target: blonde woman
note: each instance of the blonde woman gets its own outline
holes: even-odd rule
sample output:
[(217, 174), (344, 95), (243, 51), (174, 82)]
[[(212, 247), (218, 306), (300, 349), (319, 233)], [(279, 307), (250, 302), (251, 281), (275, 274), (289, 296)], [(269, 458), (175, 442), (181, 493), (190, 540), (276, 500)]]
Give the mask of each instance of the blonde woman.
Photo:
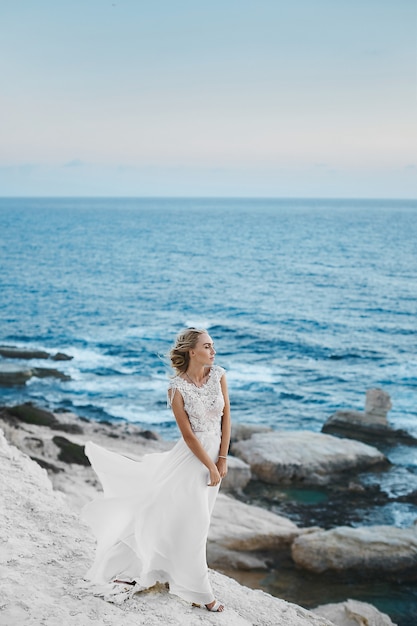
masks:
[(169, 452), (146, 455), (140, 463), (108, 451), (90, 442), (86, 446), (86, 453), (103, 486), (103, 497), (88, 504), (82, 511), (83, 519), (91, 526), (97, 539), (96, 560), (86, 576), (96, 583), (121, 582), (137, 585), (138, 590), (148, 588), (157, 582), (167, 582), (171, 592), (194, 604), (203, 605), (210, 611), (221, 612), (225, 607), (215, 599), (209, 580), (206, 558), (206, 545), (211, 515), (221, 481), (227, 472), (227, 456), (230, 440), (230, 407), (224, 368), (214, 365), (215, 351), (212, 339), (204, 329), (188, 328), (179, 334), (170, 354), (171, 363), (176, 373), (170, 380), (168, 398), (182, 436)]

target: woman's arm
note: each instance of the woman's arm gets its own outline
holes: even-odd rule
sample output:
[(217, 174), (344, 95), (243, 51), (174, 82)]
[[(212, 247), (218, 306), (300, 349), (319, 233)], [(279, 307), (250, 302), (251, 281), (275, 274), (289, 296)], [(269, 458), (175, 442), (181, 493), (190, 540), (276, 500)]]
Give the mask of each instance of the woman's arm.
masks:
[(206, 466), (210, 473), (210, 481), (209, 486), (216, 486), (220, 481), (220, 475), (215, 463), (211, 459), (192, 430), (187, 414), (184, 408), (184, 403), (183, 398), (179, 390), (171, 389), (169, 391), (172, 409), (183, 438), (185, 442), (196, 457)]
[(222, 432), (219, 456), (218, 460), (216, 464), (221, 477), (225, 477), (227, 473), (227, 459), (222, 457), (227, 457), (230, 443), (231, 433), (230, 403), (229, 398), (226, 377), (225, 373), (222, 377), (220, 382), (225, 404), (222, 419)]

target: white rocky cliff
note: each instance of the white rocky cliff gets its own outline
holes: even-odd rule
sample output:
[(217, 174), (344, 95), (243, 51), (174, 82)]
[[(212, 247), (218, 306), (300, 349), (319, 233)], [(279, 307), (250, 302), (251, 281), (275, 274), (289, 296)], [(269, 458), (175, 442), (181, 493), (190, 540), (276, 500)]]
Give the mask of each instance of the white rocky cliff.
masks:
[(297, 606), (273, 597), (261, 591), (253, 591), (218, 573), (211, 571), (211, 577), (216, 595), (227, 607), (223, 614), (212, 614), (204, 609), (193, 607), (167, 592), (164, 587), (158, 586), (146, 592), (136, 594), (123, 603), (110, 602), (93, 595), (82, 579), (92, 559), (94, 544), (89, 531), (68, 508), (62, 495), (54, 491), (45, 470), (13, 446), (9, 445), (0, 430), (0, 503), (2, 514), (0, 520), (0, 625), (5, 626), (29, 625), (34, 626), (87, 626), (93, 624), (136, 626), (143, 624), (150, 626), (164, 624), (191, 626), (217, 623), (232, 626), (274, 626), (281, 624), (288, 626), (330, 626), (332, 622)]

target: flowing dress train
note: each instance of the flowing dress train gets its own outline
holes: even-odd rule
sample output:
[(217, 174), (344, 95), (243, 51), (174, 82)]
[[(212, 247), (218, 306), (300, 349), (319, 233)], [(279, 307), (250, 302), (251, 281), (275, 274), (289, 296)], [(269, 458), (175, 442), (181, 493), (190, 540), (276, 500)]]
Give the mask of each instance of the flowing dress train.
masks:
[[(181, 437), (169, 452), (147, 454), (141, 461), (135, 461), (90, 442), (86, 444), (85, 451), (103, 487), (103, 495), (85, 506), (81, 514), (82, 518), (92, 529), (97, 541), (95, 560), (86, 577), (95, 583), (104, 584), (117, 579), (136, 581), (140, 588), (147, 588), (158, 582), (168, 582), (171, 592), (190, 602), (208, 604), (215, 599), (209, 582), (206, 558), (206, 545), (211, 515), (219, 487), (208, 487), (209, 471), (190, 450)], [(170, 380), (171, 394), (180, 391), (192, 429), (213, 461), (217, 462), (221, 438), (221, 422), (224, 405), (220, 382), (225, 370), (218, 366), (212, 366), (206, 383), (200, 388), (177, 376)]]

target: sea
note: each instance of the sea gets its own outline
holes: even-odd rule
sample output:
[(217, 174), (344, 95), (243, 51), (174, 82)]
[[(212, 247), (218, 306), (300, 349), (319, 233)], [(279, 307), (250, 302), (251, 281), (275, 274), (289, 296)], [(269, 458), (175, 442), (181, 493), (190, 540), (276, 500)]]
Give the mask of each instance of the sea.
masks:
[[(166, 391), (171, 371), (167, 354), (178, 332), (188, 325), (208, 329), (217, 349), (216, 362), (226, 368), (234, 422), (268, 425), (275, 429), (320, 431), (327, 418), (337, 410), (364, 410), (366, 389), (377, 387), (391, 394), (392, 408), (388, 416), (391, 425), (417, 435), (417, 201), (405, 200), (125, 198), (1, 198), (0, 203), (0, 344), (66, 353), (74, 358), (53, 365), (72, 378), (66, 382), (53, 378), (32, 378), (24, 387), (0, 388), (0, 404), (13, 404), (30, 401), (53, 410), (69, 410), (88, 419), (135, 422), (170, 439), (179, 437), (175, 422), (166, 402)], [(417, 490), (417, 448), (401, 445), (390, 450), (393, 468), (376, 479), (388, 495), (401, 496)], [(415, 504), (396, 502), (368, 511), (365, 524), (383, 523), (403, 527), (412, 525), (417, 517)], [(407, 592), (415, 605), (395, 612), (399, 626), (412, 626), (407, 611), (417, 615), (417, 589), (409, 587)], [(404, 606), (396, 596), (390, 606)], [(44, 368), (44, 360), (30, 362)]]

